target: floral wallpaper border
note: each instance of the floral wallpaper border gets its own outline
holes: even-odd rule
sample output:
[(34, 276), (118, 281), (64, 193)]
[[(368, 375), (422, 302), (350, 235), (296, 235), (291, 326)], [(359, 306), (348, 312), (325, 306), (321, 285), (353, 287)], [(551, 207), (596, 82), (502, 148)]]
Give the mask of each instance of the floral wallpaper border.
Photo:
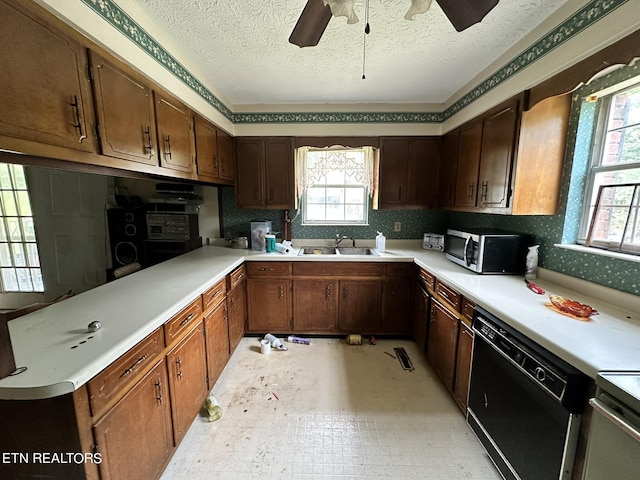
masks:
[(81, 0), (105, 20), (153, 58), (165, 68), (188, 86), (233, 123), (441, 123), (508, 79), (587, 28), (625, 3), (638, 0), (592, 0), (569, 18), (465, 95), (444, 112), (390, 112), (314, 113), (296, 112), (274, 113), (234, 113), (225, 105), (161, 45), (112, 0)]

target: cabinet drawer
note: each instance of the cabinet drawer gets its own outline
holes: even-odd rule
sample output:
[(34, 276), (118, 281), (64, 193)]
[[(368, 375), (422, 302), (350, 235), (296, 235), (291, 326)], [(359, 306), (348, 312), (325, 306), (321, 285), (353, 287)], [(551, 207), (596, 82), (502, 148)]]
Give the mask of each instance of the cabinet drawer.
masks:
[(291, 273), (291, 262), (248, 262), (246, 265), (247, 271), (247, 275), (253, 277), (289, 276)]
[(429, 272), (422, 268), (419, 268), (418, 273), (418, 280), (425, 288), (430, 291), (434, 291), (435, 287), (435, 276)]
[(220, 303), (225, 296), (226, 292), (225, 279), (222, 279), (202, 294), (203, 311), (207, 311), (215, 306)]
[(229, 274), (227, 275), (226, 280), (226, 285), (227, 291), (233, 290), (235, 288), (243, 282), (246, 276), (247, 271), (245, 265), (241, 265), (241, 266), (237, 268)]
[(167, 346), (177, 339), (181, 334), (186, 332), (196, 321), (202, 312), (202, 299), (199, 297), (164, 324), (165, 340)]
[(413, 263), (390, 263), (386, 265), (386, 276), (405, 277), (411, 277), (414, 270)]
[(315, 276), (320, 275), (353, 277), (354, 276), (383, 276), (386, 264), (377, 263), (341, 262), (295, 262), (293, 266), (293, 271), (294, 275), (308, 275)]
[(462, 311), (461, 309), (462, 316), (462, 320), (467, 326), (471, 327), (473, 319), (475, 304), (468, 299), (463, 297), (462, 304)]
[(152, 365), (157, 357), (164, 348), (163, 330), (159, 328), (132, 348), (95, 377), (88, 382), (88, 388), (92, 415), (94, 415), (106, 406), (137, 373), (143, 371), (148, 365)]
[(455, 311), (460, 312), (461, 308), (462, 296), (457, 292), (447, 285), (436, 279), (436, 284), (435, 291), (439, 298), (446, 304), (454, 309)]

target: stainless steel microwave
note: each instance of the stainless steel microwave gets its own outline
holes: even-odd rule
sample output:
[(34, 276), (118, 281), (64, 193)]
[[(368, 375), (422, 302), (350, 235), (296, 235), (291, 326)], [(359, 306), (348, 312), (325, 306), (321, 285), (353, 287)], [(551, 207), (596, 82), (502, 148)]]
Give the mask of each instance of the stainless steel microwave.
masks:
[(446, 257), (453, 262), (477, 273), (486, 274), (520, 274), (524, 273), (528, 246), (533, 242), (530, 235), (494, 229), (476, 228), (462, 230), (448, 229), (445, 238), (445, 244), (444, 249)]

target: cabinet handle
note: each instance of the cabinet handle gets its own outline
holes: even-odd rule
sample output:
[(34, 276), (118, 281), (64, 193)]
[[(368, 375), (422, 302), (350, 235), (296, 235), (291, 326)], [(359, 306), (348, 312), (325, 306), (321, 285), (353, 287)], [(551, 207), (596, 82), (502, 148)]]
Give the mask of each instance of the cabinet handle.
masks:
[(196, 313), (191, 313), (184, 319), (180, 322), (180, 325), (181, 327), (186, 325), (192, 319), (195, 314)]
[(331, 284), (328, 284), (326, 288), (326, 298), (329, 299), (331, 297), (332, 293), (332, 288)]
[(170, 159), (172, 158), (170, 141), (170, 137), (168, 134), (164, 140), (165, 146), (165, 148), (164, 157)]
[(148, 126), (144, 129), (145, 141), (146, 142), (145, 147), (146, 152), (149, 156), (153, 156), (155, 152), (153, 148), (151, 134), (151, 130), (150, 126)]
[(181, 368), (181, 357), (178, 357), (176, 360), (177, 372), (177, 376), (179, 380), (182, 380), (183, 376), (183, 374)]
[(343, 287), (343, 299), (346, 299), (348, 294), (348, 287), (344, 286), (346, 287)]
[(282, 284), (280, 284), (279, 289), (279, 297), (282, 298), (284, 297), (284, 285)]
[(486, 180), (482, 182), (481, 191), (481, 201), (484, 200), (486, 200), (488, 189), (488, 180), (487, 182)]
[(259, 269), (262, 271), (273, 271), (276, 269), (269, 267), (263, 267)]
[(216, 156), (213, 156), (213, 170), (215, 175), (217, 176), (218, 172), (218, 161)]
[(128, 368), (121, 374), (120, 378), (126, 377), (127, 376), (132, 373), (135, 369), (149, 357), (149, 354), (145, 354), (137, 360), (132, 366)]
[(74, 109), (76, 123), (71, 126), (78, 129), (80, 136), (77, 143), (81, 143), (86, 137), (83, 130), (80, 113), (80, 108), (77, 95), (74, 95), (74, 101), (70, 104)]
[(470, 183), (468, 187), (468, 199), (470, 199), (470, 201), (473, 197), (474, 189), (474, 183)]
[(161, 379), (157, 379), (155, 383), (156, 397), (156, 398), (158, 405), (163, 405), (162, 384)]

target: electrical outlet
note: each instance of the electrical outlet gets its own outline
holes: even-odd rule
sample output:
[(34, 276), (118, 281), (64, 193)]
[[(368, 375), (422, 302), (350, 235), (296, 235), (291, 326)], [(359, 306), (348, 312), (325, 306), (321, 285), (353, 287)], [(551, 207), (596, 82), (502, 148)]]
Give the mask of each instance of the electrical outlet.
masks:
[(397, 221), (394, 224), (394, 231), (396, 232), (400, 232), (401, 230), (401, 222)]

